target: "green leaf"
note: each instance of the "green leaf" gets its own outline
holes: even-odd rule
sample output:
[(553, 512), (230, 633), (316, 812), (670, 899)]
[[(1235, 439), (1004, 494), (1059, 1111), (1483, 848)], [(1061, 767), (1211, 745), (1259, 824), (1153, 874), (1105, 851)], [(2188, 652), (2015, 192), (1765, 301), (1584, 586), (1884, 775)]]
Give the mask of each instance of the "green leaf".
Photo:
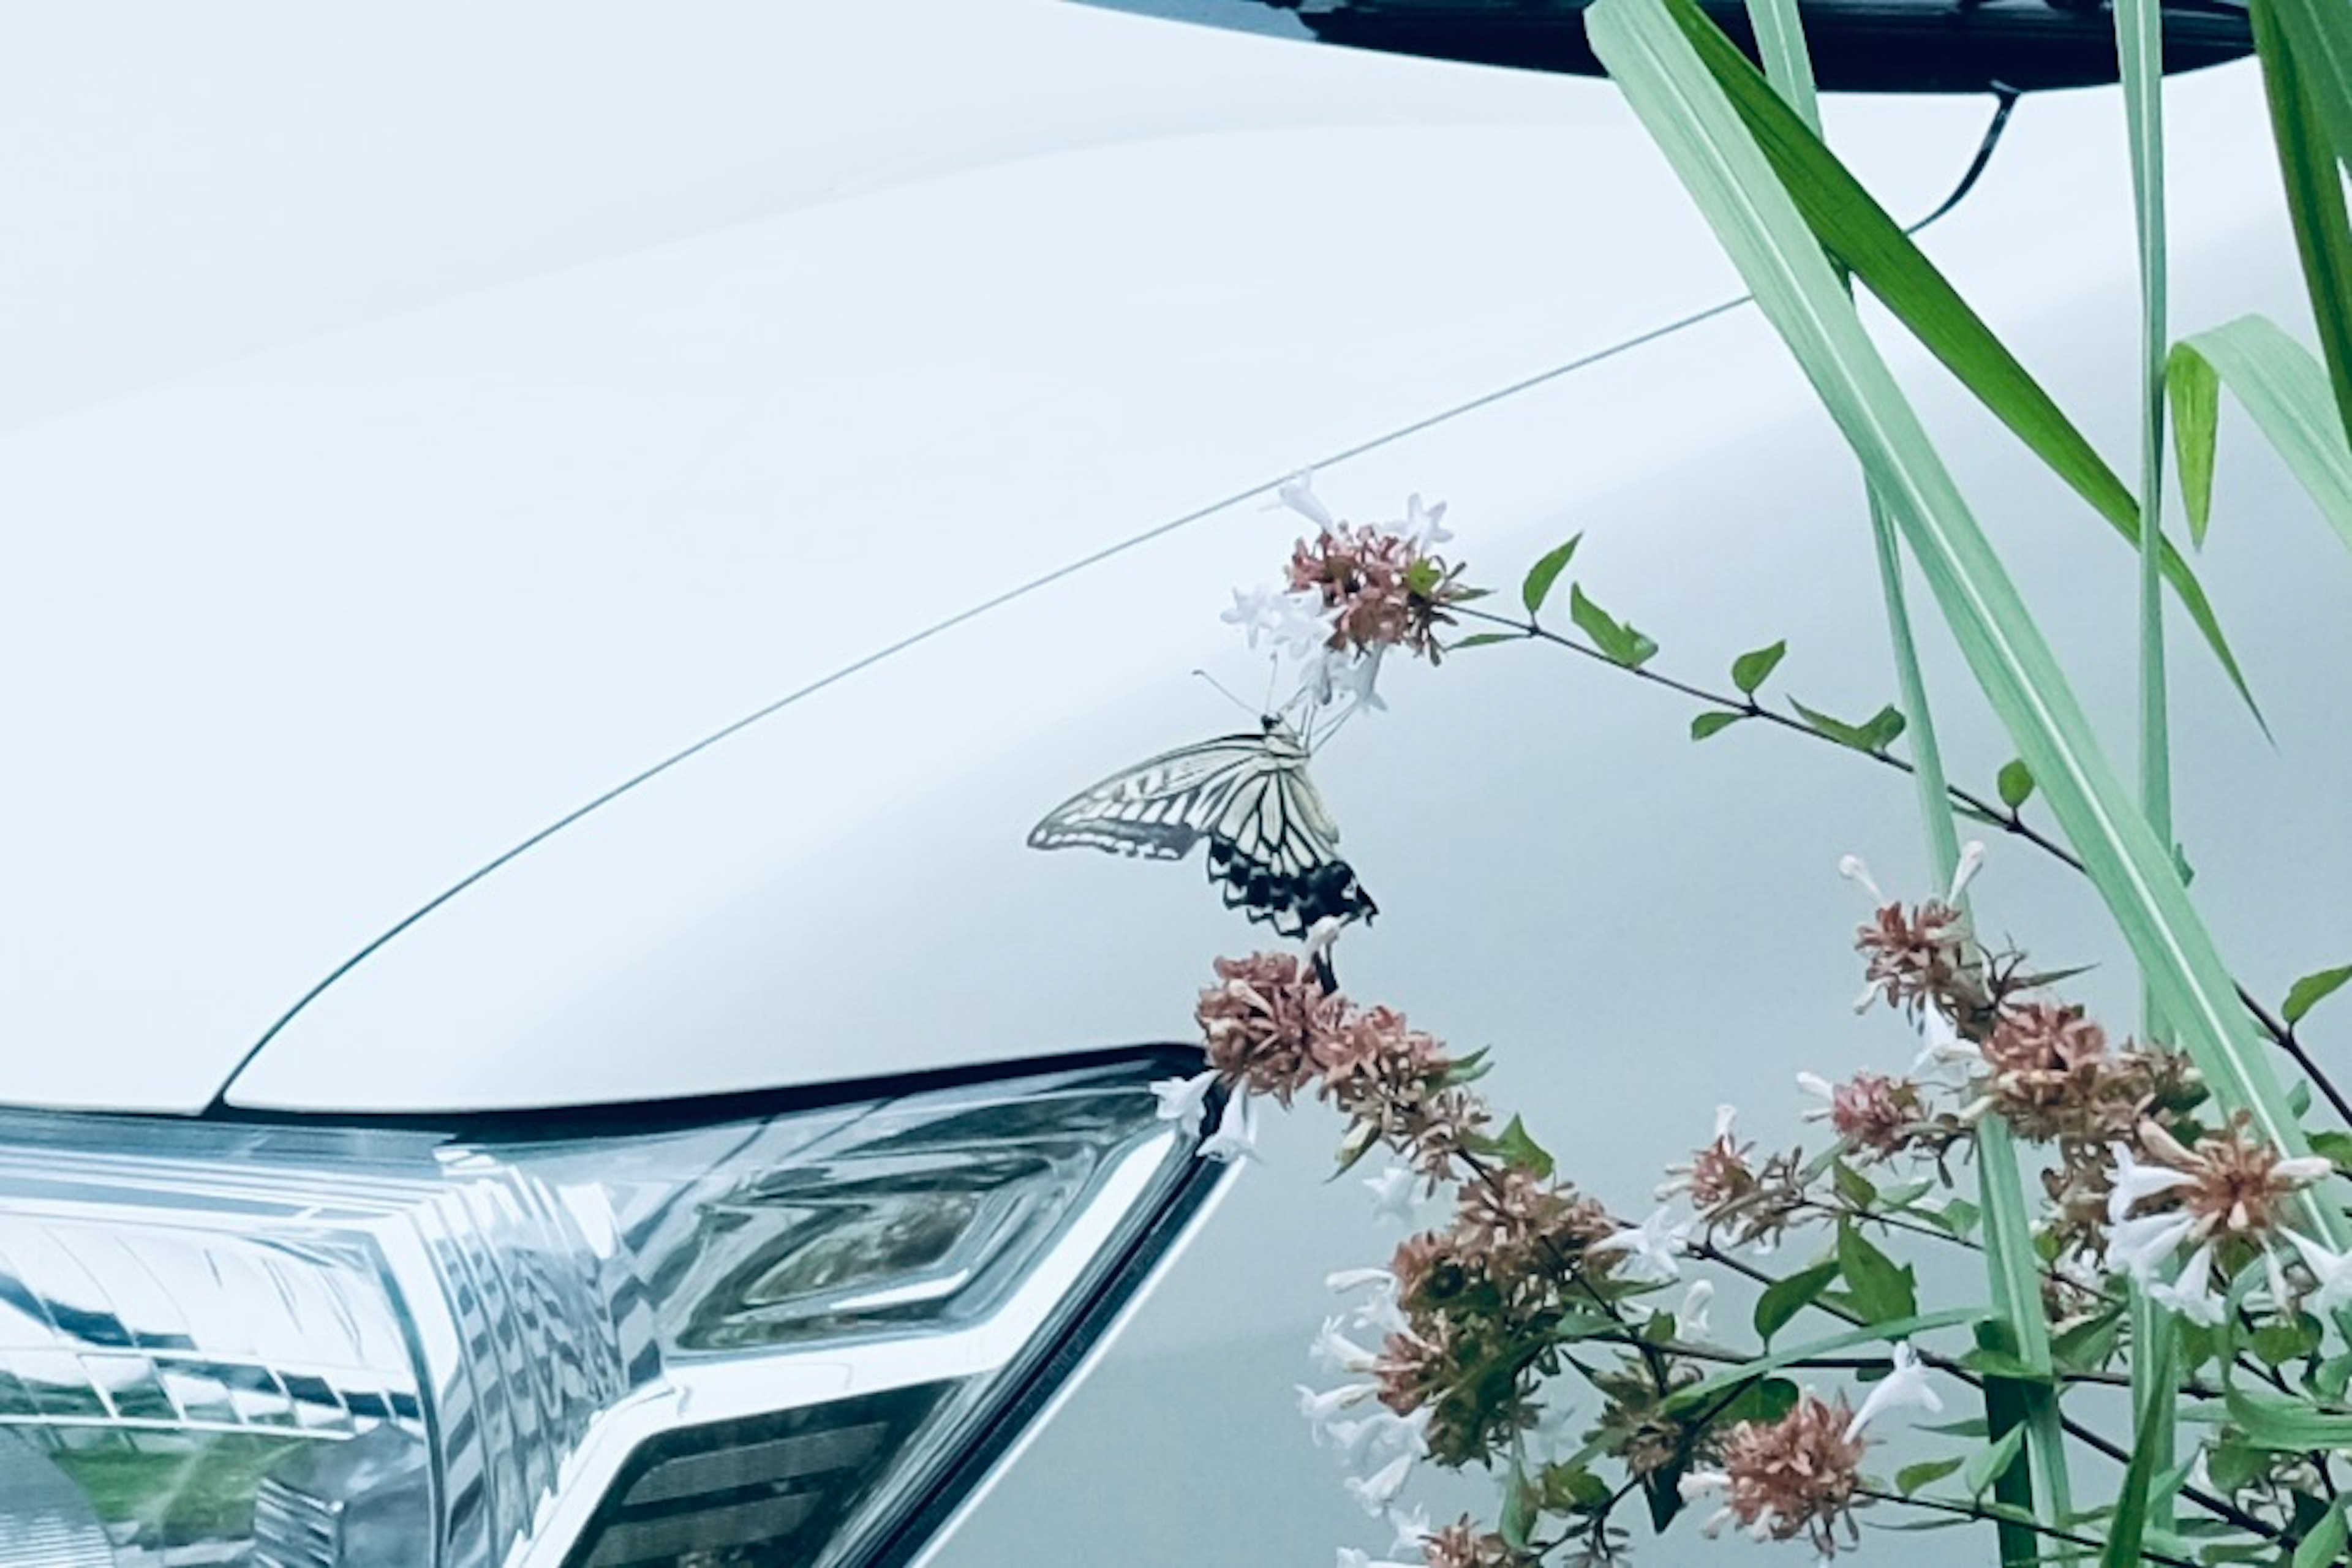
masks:
[(2193, 543), (2202, 548), (2210, 525), (2212, 482), (2219, 414), (2219, 376), (2204, 355), (2176, 346), (2168, 358), (2165, 381), (2171, 418), (2175, 458)]
[[(1760, 310), (1788, 343), (1895, 520), (1967, 661), (2147, 976), (2154, 1002), (2224, 1110), (2246, 1109), (2257, 1132), (2291, 1154), (2306, 1146), (2228, 972), (2159, 840), (2105, 755), (2073, 689), (1794, 205), (1692, 45), (1714, 30), (1691, 0), (1597, 0), (1587, 13), (1588, 37), (1750, 286)], [(2308, 1188), (2296, 1207), (2312, 1235), (2339, 1248), (2352, 1243), (2352, 1226)]]
[(2327, 1413), (2314, 1408), (2310, 1401), (2242, 1389), (2232, 1384), (2225, 1389), (2226, 1408), (2231, 1421), (2239, 1428), (2243, 1441), (2251, 1447), (2273, 1450), (2304, 1451), (2352, 1446), (2352, 1415)]
[(2321, 1001), (2352, 979), (2352, 964), (2323, 970), (2305, 975), (2293, 984), (2283, 1005), (2283, 1016), (2290, 1026), (2299, 1023)]
[(1666, 1411), (1682, 1411), (1706, 1401), (1749, 1380), (1806, 1360), (1864, 1345), (1913, 1339), (1932, 1331), (1985, 1321), (1992, 1315), (1981, 1306), (1941, 1310), (1910, 1318), (1877, 1323), (1780, 1350), (1718, 1371), (1694, 1384), (1678, 1388), (1663, 1405)]
[(1866, 1178), (1843, 1160), (1832, 1162), (1831, 1172), (1834, 1189), (1854, 1209), (1867, 1214), (1877, 1205), (1880, 1195), (1875, 1186)]
[(1607, 1483), (1581, 1464), (1546, 1464), (1538, 1473), (1538, 1489), (1545, 1511), (1562, 1514), (1596, 1511), (1608, 1502), (1612, 1489)]
[(2260, 1325), (2248, 1338), (2248, 1346), (2263, 1363), (2275, 1367), (2305, 1358), (2319, 1346), (2321, 1335), (2319, 1321), (2306, 1313), (2299, 1313), (2294, 1320), (2273, 1320)]
[(1658, 644), (1627, 624), (1617, 621), (1586, 596), (1579, 584), (1571, 584), (1570, 613), (1573, 623), (1591, 638), (1595, 646), (1610, 659), (1627, 668), (1638, 668), (1658, 651)]
[(2035, 785), (2031, 771), (2022, 761), (2012, 760), (2001, 767), (1997, 776), (1998, 798), (2012, 812), (2018, 811), (2030, 799)]
[(1507, 1485), (1499, 1523), (1499, 1532), (1507, 1545), (1516, 1550), (1527, 1547), (1539, 1515), (1540, 1494), (1527, 1478), (1514, 1474)]
[(1481, 632), (1468, 635), (1444, 645), (1446, 652), (1454, 652), (1468, 648), (1501, 643), (1525, 641), (1527, 634), (1518, 632)]
[(1940, 1215), (1936, 1216), (1943, 1226), (1954, 1235), (1965, 1238), (1974, 1230), (1980, 1217), (1980, 1212), (1978, 1205), (1963, 1198), (1956, 1197), (1946, 1203)]
[(2101, 1568), (2135, 1568), (2141, 1559), (2145, 1532), (2151, 1521), (2164, 1526), (2171, 1523), (2168, 1495), (2151, 1491), (2157, 1475), (2173, 1463), (2178, 1377), (2174, 1370), (2173, 1313), (2158, 1310), (2143, 1298), (2137, 1300), (2134, 1321), (2137, 1355), (2147, 1363), (2134, 1368), (2135, 1438), (2107, 1540), (2100, 1557)]
[(1580, 532), (1538, 559), (1528, 573), (1522, 585), (1522, 599), (1529, 616), (1536, 616), (1561, 574), (1570, 563), (1583, 537)]
[(1690, 726), (1691, 738), (1695, 742), (1706, 740), (1742, 721), (1747, 715), (1732, 710), (1709, 710), (1694, 715)]
[(2187, 373), (2194, 380), (2201, 372), (2228, 388), (2290, 469), (2342, 542), (2352, 548), (2352, 453), (2336, 414), (2326, 372), (2307, 350), (2266, 318), (2249, 314), (2185, 340), (2173, 348), (2170, 362), (2176, 374)]
[(2016, 1460), (2023, 1443), (2026, 1429), (2022, 1425), (2012, 1427), (2001, 1436), (1969, 1456), (1964, 1465), (1960, 1479), (1969, 1497), (1979, 1497), (2003, 1475)]
[(1865, 753), (1879, 754), (1904, 731), (1906, 721), (1901, 712), (1889, 704), (1861, 724), (1849, 724), (1790, 698), (1790, 705), (1811, 729), (1836, 742)]
[(1776, 1280), (1760, 1294), (1754, 1310), (1753, 1323), (1758, 1335), (1768, 1344), (1780, 1330), (1819, 1298), (1822, 1291), (1839, 1278), (1840, 1265), (1834, 1258)]
[[(2089, 442), (1920, 250), (1913, 239), (1768, 84), (1756, 68), (1689, 0), (1673, 0), (1664, 7), (1743, 126), (1810, 238), (1848, 268), (1974, 395), (2136, 548), (2139, 538), (2139, 503)], [(2236, 659), (2191, 566), (2168, 540), (2161, 542), (2161, 573), (2245, 702), (2261, 718)]]
[(2341, 1561), (2347, 1545), (2347, 1506), (2352, 1500), (2339, 1496), (2329, 1503), (2318, 1521), (2308, 1529), (2294, 1552), (2289, 1568), (2323, 1568)]
[(1519, 1115), (1515, 1114), (1499, 1135), (1491, 1140), (1491, 1148), (1509, 1167), (1528, 1172), (1540, 1180), (1549, 1180), (1555, 1170), (1554, 1159), (1531, 1137)]
[[(2312, 313), (2317, 327), (2342, 426), (2352, 436), (2352, 225), (2348, 225), (2337, 163), (2352, 150), (2352, 108), (2343, 100), (2345, 41), (2342, 17), (2328, 14), (2334, 8), (2290, 0), (2254, 0), (2248, 9), (2263, 75), (2270, 118)], [(2330, 97), (2324, 79), (2334, 77), (2336, 96)]]
[(1896, 1472), (1895, 1486), (1898, 1492), (1906, 1497), (1960, 1468), (1966, 1462), (1966, 1456), (1956, 1456), (1951, 1458), (1916, 1463), (1904, 1467)]
[(2311, 1133), (2310, 1142), (2313, 1152), (2331, 1161), (2341, 1171), (2352, 1172), (2352, 1134), (2335, 1130), (2325, 1130)]
[(2052, 1358), (2057, 1366), (2074, 1371), (2094, 1371), (2105, 1365), (2112, 1357), (2119, 1342), (2122, 1321), (2121, 1309), (2107, 1309), (2070, 1326), (2051, 1339)]
[(1785, 657), (1788, 643), (1784, 638), (1769, 646), (1744, 653), (1735, 659), (1731, 667), (1731, 679), (1743, 694), (1752, 697)]

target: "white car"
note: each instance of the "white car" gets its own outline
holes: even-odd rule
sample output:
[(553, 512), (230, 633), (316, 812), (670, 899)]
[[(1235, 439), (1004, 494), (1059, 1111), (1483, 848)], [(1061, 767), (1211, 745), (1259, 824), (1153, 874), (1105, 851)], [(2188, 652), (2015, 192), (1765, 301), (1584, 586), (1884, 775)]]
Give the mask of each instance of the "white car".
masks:
[[(1158, 1116), (1150, 1085), (1196, 1062), (1191, 1008), (1213, 956), (1265, 945), (1195, 868), (1025, 846), (1055, 801), (1152, 752), (1249, 725), (1194, 669), (1256, 701), (1266, 668), (1219, 613), (1280, 568), (1303, 522), (1270, 503), (1298, 469), (1337, 511), (1370, 519), (1443, 498), (1471, 580), (1508, 591), (1538, 553), (1582, 531), (1579, 578), (1695, 680), (1783, 636), (1790, 691), (1859, 714), (1893, 696), (1853, 465), (1608, 82), (1359, 50), (1041, 0), (905, 0), (885, 7), (27, 8), (10, 17), (0, 114), (7, 351), (0, 355), (0, 707), (7, 724), (0, 956), (0, 1558), (10, 1568), (718, 1568), (730, 1564), (1328, 1563), (1336, 1546), (1385, 1547), (1294, 1411), (1330, 1269), (1383, 1259), (1398, 1237), (1328, 1166), (1333, 1124), (1301, 1106), (1237, 1183)], [(1694, 748), (1675, 699), (1528, 647), (1402, 670), (1314, 765), (1380, 919), (1340, 938), (1346, 984), (1498, 1063), (1491, 1084), (1588, 1186), (1634, 1205), (1726, 1100), (1793, 1129), (1790, 1075), (1906, 1051), (1893, 1026), (1852, 1022), (1845, 849), (1916, 879), (1908, 786), (1849, 754), (1737, 731)], [(2028, 96), (1974, 187), (1922, 242), (2120, 468), (2134, 447), (2136, 288), (2120, 105), (2094, 88)], [(2352, 654), (2340, 555), (2265, 458), (2225, 431), (2216, 545), (2199, 563), (2284, 752), (2339, 750), (2330, 691), (2292, 678)], [(2321, 838), (2338, 800), (2292, 782), (2185, 629), (2178, 645), (2185, 837), (2262, 875), (2199, 885), (2227, 940), (2314, 968), (2328, 938), (2285, 925), (2346, 868), (2275, 847)], [(2129, 552), (1893, 329), (1898, 361), (2094, 703), (2129, 712)], [(2301, 310), (2252, 62), (2177, 78), (2170, 93), (2176, 325)], [(1989, 96), (1832, 98), (1829, 132), (1899, 217), (1936, 209), (1979, 153)], [(2045, 954), (2109, 956), (2091, 897), (1998, 843), (1984, 895)], [(1937, 647), (1955, 774), (1981, 784), (2009, 754)], [(1480, 1489), (1426, 1481), (1433, 1511), (1490, 1506)]]

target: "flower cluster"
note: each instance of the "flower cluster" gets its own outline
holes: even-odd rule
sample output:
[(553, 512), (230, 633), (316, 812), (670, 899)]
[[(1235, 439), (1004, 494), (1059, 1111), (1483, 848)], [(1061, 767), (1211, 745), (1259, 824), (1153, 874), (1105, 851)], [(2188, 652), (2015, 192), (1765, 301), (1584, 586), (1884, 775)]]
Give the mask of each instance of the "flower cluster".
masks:
[(1437, 664), (1444, 653), (1441, 631), (1456, 624), (1451, 608), (1477, 595), (1463, 580), (1464, 568), (1438, 553), (1437, 547), (1453, 535), (1444, 527), (1444, 503), (1425, 507), (1417, 494), (1409, 499), (1403, 520), (1378, 525), (1355, 525), (1340, 520), (1314, 494), (1310, 476), (1301, 473), (1280, 486), (1278, 502), (1315, 524), (1315, 536), (1297, 540), (1280, 585), (1236, 591), (1224, 620), (1244, 629), (1253, 648), (1267, 638), (1277, 650), (1308, 663), (1305, 688), (1318, 704), (1346, 697), (1366, 707), (1384, 707), (1375, 689), (1382, 658), (1392, 647)]

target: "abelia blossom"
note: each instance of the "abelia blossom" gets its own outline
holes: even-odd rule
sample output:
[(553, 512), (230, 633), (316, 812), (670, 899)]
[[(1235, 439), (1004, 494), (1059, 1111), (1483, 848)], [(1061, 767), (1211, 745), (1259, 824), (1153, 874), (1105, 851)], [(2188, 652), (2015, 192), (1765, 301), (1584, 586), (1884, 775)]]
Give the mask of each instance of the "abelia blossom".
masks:
[(1722, 1496), (1725, 1505), (1702, 1529), (1708, 1535), (1735, 1521), (1758, 1540), (1805, 1539), (1825, 1558), (1838, 1551), (1837, 1527), (1843, 1524), (1849, 1542), (1859, 1539), (1851, 1515), (1861, 1484), (1859, 1467), (1864, 1445), (1852, 1431), (1855, 1420), (1842, 1395), (1833, 1405), (1809, 1393), (1779, 1422), (1740, 1422), (1724, 1437), (1720, 1468), (1685, 1475), (1680, 1485), (1685, 1499)]

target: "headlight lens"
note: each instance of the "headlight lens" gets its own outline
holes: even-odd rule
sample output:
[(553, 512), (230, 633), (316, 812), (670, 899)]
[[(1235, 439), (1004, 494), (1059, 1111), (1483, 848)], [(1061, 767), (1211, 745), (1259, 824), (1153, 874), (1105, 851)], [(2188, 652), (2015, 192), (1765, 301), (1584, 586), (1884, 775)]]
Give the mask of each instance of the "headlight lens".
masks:
[(1202, 1194), (1189, 1140), (1158, 1119), (1149, 1084), (1167, 1062), (1133, 1055), (1117, 1062), (811, 1109), (747, 1112), (645, 1131), (657, 1107), (590, 1129), (576, 1118), (496, 1133), (0, 1114), (0, 1561), (23, 1568), (722, 1568), (752, 1563), (836, 1568), (900, 1554), (911, 1512), (975, 1451), (1042, 1363)]

